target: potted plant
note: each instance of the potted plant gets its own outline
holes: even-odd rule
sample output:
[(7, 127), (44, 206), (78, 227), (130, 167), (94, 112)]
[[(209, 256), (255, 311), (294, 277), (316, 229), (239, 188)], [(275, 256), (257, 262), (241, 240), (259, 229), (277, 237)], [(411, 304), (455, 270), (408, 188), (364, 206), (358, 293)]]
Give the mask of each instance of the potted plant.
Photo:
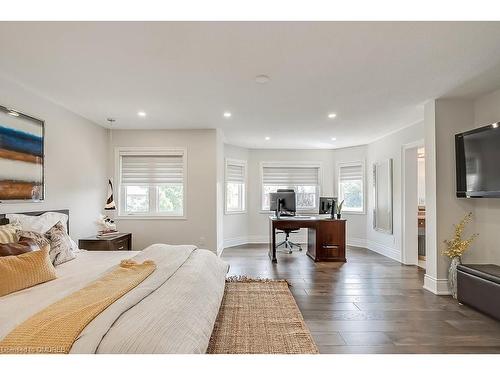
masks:
[(344, 201), (343, 199), (337, 207), (336, 210), (336, 217), (337, 219), (341, 219), (341, 212), (343, 207)]
[(471, 244), (478, 235), (477, 232), (467, 239), (463, 239), (462, 237), (465, 227), (471, 220), (472, 216), (472, 212), (468, 212), (458, 224), (454, 225), (455, 231), (453, 239), (449, 240), (444, 240), (446, 247), (443, 251), (443, 255), (450, 257), (451, 261), (448, 273), (448, 285), (452, 294), (453, 298), (457, 299), (457, 267), (461, 262), (461, 257), (469, 248)]

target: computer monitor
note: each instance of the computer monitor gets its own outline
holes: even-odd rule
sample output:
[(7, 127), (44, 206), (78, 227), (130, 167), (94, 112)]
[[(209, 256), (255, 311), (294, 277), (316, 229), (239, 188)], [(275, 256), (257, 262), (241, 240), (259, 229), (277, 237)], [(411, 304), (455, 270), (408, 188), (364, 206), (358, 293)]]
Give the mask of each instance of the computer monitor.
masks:
[(294, 216), (296, 211), (296, 198), (294, 190), (289, 190), (285, 191), (279, 191), (275, 193), (270, 193), (270, 211), (276, 211), (278, 206), (278, 199), (281, 203), (280, 208), (280, 215), (287, 216)]
[(333, 210), (335, 210), (336, 200), (336, 198), (332, 197), (320, 197), (319, 208), (319, 214), (330, 214), (331, 212), (332, 207), (333, 205)]

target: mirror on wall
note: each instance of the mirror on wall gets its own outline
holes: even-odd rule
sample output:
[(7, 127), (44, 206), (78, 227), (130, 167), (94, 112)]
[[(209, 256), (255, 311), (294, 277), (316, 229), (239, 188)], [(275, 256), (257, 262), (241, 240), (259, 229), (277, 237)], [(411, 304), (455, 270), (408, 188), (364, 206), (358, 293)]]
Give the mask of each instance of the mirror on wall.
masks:
[(393, 233), (393, 159), (388, 159), (383, 161), (374, 163), (373, 168), (374, 203), (373, 218), (373, 226), (375, 230), (386, 233), (391, 234)]

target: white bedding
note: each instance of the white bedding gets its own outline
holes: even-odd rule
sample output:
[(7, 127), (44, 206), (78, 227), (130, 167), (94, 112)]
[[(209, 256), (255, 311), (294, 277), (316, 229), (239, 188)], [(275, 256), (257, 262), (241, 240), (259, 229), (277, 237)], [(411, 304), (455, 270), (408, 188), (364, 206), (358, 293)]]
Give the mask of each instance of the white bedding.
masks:
[(139, 261), (152, 258), (157, 265), (157, 270), (142, 283), (110, 306), (86, 327), (72, 347), (71, 353), (205, 353), (223, 295), (227, 264), (210, 251), (197, 249), (193, 246), (175, 246), (155, 244), (140, 252), (111, 252), (83, 251), (79, 252), (77, 258), (56, 268), (58, 279), (21, 291), (0, 298), (0, 340), (16, 326), (43, 308), (86, 285), (101, 276), (124, 259), (133, 257)]

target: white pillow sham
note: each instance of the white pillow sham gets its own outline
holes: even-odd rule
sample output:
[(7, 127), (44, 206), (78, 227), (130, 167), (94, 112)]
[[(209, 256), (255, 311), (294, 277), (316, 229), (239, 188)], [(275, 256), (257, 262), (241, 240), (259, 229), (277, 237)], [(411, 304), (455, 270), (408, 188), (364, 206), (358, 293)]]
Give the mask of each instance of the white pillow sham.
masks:
[[(33, 216), (21, 214), (5, 214), (6, 218), (12, 223), (16, 223), (21, 226), (21, 230), (26, 231), (30, 231), (40, 233), (45, 233), (56, 224), (61, 221), (67, 233), (68, 215), (62, 213), (54, 212), (47, 212), (43, 214), (38, 216)], [(76, 243), (71, 239), (71, 251), (77, 251), (78, 247)]]

